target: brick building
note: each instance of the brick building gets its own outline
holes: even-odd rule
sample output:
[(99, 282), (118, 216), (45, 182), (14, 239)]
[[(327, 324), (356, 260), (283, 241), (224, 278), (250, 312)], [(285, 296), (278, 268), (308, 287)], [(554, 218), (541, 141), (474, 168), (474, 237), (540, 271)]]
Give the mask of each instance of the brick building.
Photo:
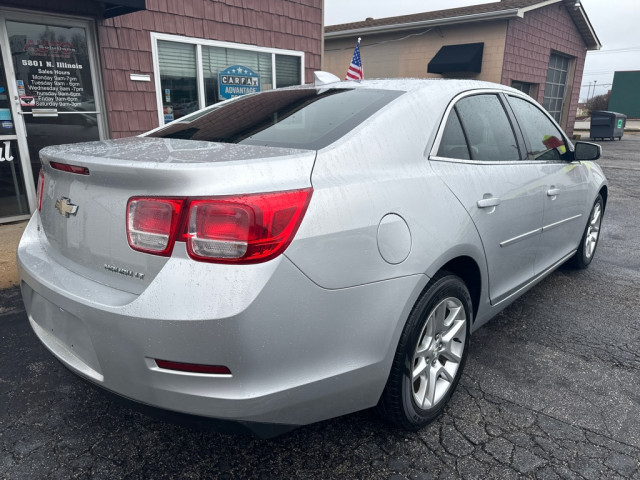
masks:
[(510, 85), (528, 93), (550, 112), (570, 135), (573, 131), (585, 59), (587, 50), (599, 49), (601, 45), (580, 2), (575, 0), (503, 0), (492, 3), (404, 16), (378, 19), (370, 18), (364, 21), (325, 27), (325, 51), (323, 69), (344, 78), (358, 36), (362, 38), (360, 49), (366, 78), (387, 77), (441, 77), (472, 78)]
[(53, 0), (3, 0), (0, 6), (0, 189), (0, 223), (26, 218), (35, 207), (35, 185), (39, 169), (38, 150), (48, 145), (130, 136), (142, 133), (200, 108), (241, 93), (306, 83), (321, 65), (323, 16), (321, 0)]

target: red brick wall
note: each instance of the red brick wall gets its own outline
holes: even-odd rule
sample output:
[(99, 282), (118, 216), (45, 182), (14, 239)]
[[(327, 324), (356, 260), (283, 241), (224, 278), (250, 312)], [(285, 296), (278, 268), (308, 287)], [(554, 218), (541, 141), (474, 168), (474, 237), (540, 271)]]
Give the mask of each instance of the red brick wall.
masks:
[[(305, 52), (305, 81), (310, 82), (314, 71), (321, 68), (321, 43), (323, 23), (321, 0), (146, 0), (147, 10), (105, 20), (98, 20), (98, 38), (110, 134), (114, 138), (136, 135), (158, 126), (158, 117), (152, 59), (150, 32), (165, 33), (192, 37), (301, 51)], [(151, 82), (132, 82), (129, 77), (130, 73), (151, 74)]]
[(586, 54), (586, 45), (563, 4), (555, 4), (528, 12), (521, 18), (511, 19), (508, 26), (506, 40), (504, 63), (501, 83), (508, 85), (514, 80), (539, 84), (537, 101), (542, 104), (550, 54), (552, 50), (575, 58), (575, 74), (573, 78), (567, 124), (563, 126), (568, 134), (572, 134), (575, 121), (578, 100), (583, 73)]

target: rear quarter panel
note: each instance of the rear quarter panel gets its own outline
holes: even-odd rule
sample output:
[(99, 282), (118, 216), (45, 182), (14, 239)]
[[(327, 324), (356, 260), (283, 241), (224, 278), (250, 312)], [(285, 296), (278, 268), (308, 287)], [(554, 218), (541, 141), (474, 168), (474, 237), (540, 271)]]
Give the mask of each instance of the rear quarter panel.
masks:
[[(459, 255), (470, 256), (485, 270), (483, 250), (476, 230), (467, 213), (445, 185), (433, 172), (425, 155), (426, 148), (431, 144), (449, 98), (446, 93), (439, 96), (415, 91), (404, 94), (339, 141), (318, 153), (312, 176), (314, 194), (303, 223), (286, 255), (313, 281), (322, 287), (332, 289), (343, 288), (415, 274), (433, 275), (447, 260)], [(411, 236), (410, 252), (405, 260), (396, 264), (389, 263), (381, 256), (377, 239), (380, 220), (389, 213), (401, 216), (408, 226)]]

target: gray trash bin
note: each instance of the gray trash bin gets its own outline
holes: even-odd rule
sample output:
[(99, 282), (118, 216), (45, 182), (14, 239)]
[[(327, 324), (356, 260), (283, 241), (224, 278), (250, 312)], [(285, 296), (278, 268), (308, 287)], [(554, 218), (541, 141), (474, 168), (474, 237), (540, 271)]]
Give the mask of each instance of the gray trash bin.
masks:
[(608, 138), (612, 140), (616, 138), (621, 139), (623, 135), (627, 117), (626, 115), (619, 113), (607, 111), (595, 111), (591, 113), (590, 133), (590, 137), (595, 140), (599, 138), (603, 139)]

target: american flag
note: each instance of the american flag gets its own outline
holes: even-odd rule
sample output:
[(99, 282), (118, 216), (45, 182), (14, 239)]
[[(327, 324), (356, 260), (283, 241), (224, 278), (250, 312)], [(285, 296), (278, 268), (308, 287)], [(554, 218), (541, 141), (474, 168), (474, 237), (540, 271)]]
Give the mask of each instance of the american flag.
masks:
[(361, 39), (359, 37), (355, 48), (352, 60), (347, 72), (346, 76), (346, 80), (362, 80), (364, 77), (364, 75), (359, 47)]

